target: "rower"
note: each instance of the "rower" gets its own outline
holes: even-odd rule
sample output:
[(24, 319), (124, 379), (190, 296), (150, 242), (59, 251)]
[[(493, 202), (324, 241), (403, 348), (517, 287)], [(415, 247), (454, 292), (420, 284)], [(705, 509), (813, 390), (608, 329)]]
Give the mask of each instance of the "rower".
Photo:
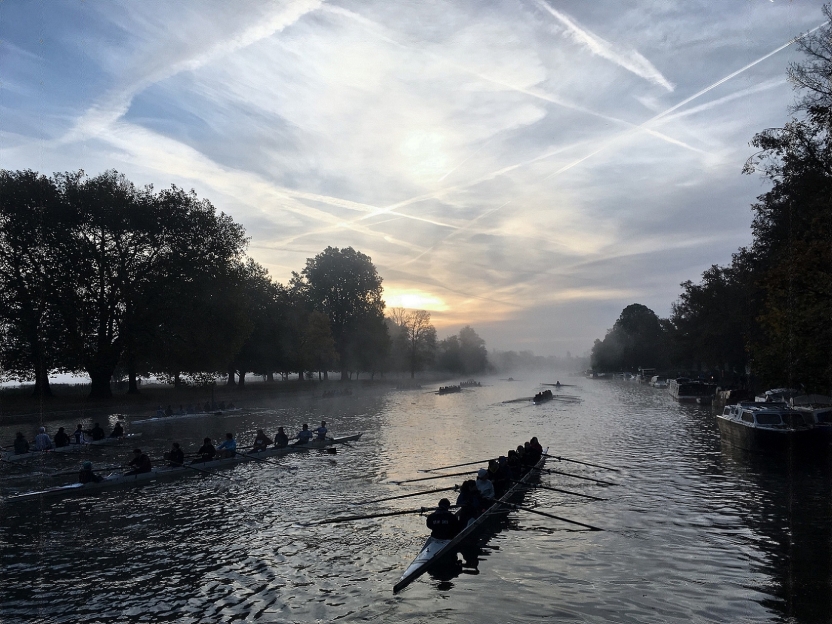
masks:
[(453, 539), (459, 531), (460, 523), (456, 515), (450, 511), (450, 502), (446, 497), (439, 501), (437, 510), (427, 516), (426, 523), (427, 527), (431, 530), (431, 537), (442, 540), (448, 540)]
[(173, 415), (173, 411), (171, 405), (169, 404), (165, 410), (165, 416), (169, 417)]
[(274, 443), (276, 447), (280, 448), (288, 446), (289, 442), (289, 438), (285, 433), (283, 427), (279, 427), (277, 433), (275, 437)]
[(99, 423), (95, 423), (92, 429), (86, 432), (90, 435), (93, 441), (103, 440), (106, 436), (106, 435), (103, 429), (101, 428)]
[(493, 483), (489, 479), (489, 472), (485, 469), (479, 469), (477, 474), (476, 485), (481, 497), (488, 499), (495, 497), (495, 488)]
[(156, 418), (164, 418), (166, 415), (164, 410), (160, 404), (157, 409), (156, 416)]
[(302, 426), (302, 430), (295, 436), (297, 440), (296, 445), (302, 445), (306, 444), (310, 442), (313, 436), (312, 432), (308, 429), (308, 424), (304, 423)]
[(211, 405), (207, 400), (203, 407), (203, 411), (206, 412), (206, 413), (211, 411)]
[(73, 435), (75, 439), (75, 444), (81, 444), (85, 443), (85, 434), (82, 427), (82, 424), (79, 423)]
[(482, 512), (482, 502), (478, 489), (474, 480), (466, 480), (462, 485), (456, 503), (459, 508), (457, 514), (462, 528), (466, 527), (471, 521), (479, 516)]
[(184, 461), (184, 452), (178, 442), (173, 442), (169, 452), (165, 453), (165, 458), (169, 461), (168, 465), (172, 467), (178, 467), (183, 465)]
[(232, 433), (226, 433), (226, 438), (217, 448), (218, 453), (219, 451), (221, 457), (226, 458), (234, 457), (236, 453), (236, 441)]
[(151, 461), (147, 455), (142, 452), (139, 448), (133, 449), (133, 458), (128, 465), (134, 467), (133, 469), (125, 473), (125, 476), (131, 475), (135, 475), (144, 473), (148, 473), (152, 471), (152, 466)]
[(536, 437), (532, 437), (529, 443), (529, 447), (532, 453), (533, 460), (533, 464), (535, 464), (539, 461), (542, 456), (543, 452), (543, 448)]
[(256, 436), (253, 442), (252, 452), (257, 452), (265, 450), (268, 446), (268, 445), (272, 444), (272, 440), (266, 435), (262, 429), (258, 429)]
[(28, 442), (25, 438), (22, 432), (17, 432), (16, 437), (13, 444), (14, 450), (15, 455), (27, 454), (30, 450), (30, 446)]
[(60, 427), (54, 438), (54, 443), (56, 448), (64, 447), (69, 445), (71, 441), (70, 437), (65, 431), (64, 427)]
[(102, 481), (103, 477), (94, 473), (91, 461), (84, 461), (78, 477), (78, 482), (82, 484), (93, 483), (97, 483)]
[(46, 428), (42, 426), (39, 429), (39, 433), (35, 437), (34, 444), (36, 450), (41, 451), (50, 450), (54, 448), (52, 441), (46, 432)]
[(109, 437), (112, 438), (120, 438), (125, 435), (122, 423), (119, 421), (117, 421), (112, 432)]
[(326, 421), (321, 421), (321, 426), (316, 429), (315, 432), (317, 435), (317, 440), (322, 441), (326, 441), (326, 436), (328, 431), (326, 425)]
[(192, 463), (208, 462), (213, 460), (216, 454), (216, 449), (213, 445), (210, 436), (203, 439), (203, 444), (197, 452), (199, 458), (194, 460)]

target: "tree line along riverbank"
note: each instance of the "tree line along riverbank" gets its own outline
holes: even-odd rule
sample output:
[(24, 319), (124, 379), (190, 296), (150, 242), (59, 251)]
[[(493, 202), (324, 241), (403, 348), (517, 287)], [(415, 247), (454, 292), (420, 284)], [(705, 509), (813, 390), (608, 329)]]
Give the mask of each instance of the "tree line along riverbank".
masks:
[(827, 4), (823, 10), (827, 25), (795, 41), (805, 58), (788, 69), (788, 77), (796, 92), (791, 118), (782, 127), (763, 130), (750, 143), (757, 151), (746, 162), (742, 172), (761, 175), (770, 186), (752, 205), (751, 244), (736, 251), (727, 267), (714, 265), (704, 272), (700, 282), (685, 281), (668, 318), (660, 318), (643, 304), (628, 305), (603, 339), (596, 340), (591, 353), (591, 366), (598, 371), (635, 371), (639, 366), (667, 370), (706, 371), (761, 387), (802, 387), (808, 392), (832, 394), (832, 189), (832, 95), (827, 78), (832, 74), (832, 11)]

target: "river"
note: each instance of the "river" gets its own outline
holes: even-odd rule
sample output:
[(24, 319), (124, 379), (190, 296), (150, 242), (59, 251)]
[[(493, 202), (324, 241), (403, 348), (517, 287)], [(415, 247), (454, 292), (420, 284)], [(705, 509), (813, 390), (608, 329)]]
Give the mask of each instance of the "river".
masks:
[[(365, 431), (361, 440), (339, 448), (336, 455), (314, 452), (282, 458), (278, 465), (250, 462), (219, 473), (227, 478), (196, 476), (82, 498), (10, 504), (6, 494), (55, 484), (48, 471), (78, 466), (79, 456), (54, 456), (25, 469), (0, 466), (0, 622), (351, 622), (832, 622), (832, 473), (828, 460), (810, 462), (754, 456), (723, 446), (710, 408), (676, 404), (666, 392), (630, 383), (559, 377), (562, 382), (577, 385), (557, 391), (582, 397), (581, 404), (553, 401), (540, 405), (505, 401), (532, 395), (554, 375), (527, 374), (514, 382), (485, 377), (483, 387), (443, 396), (424, 390), (401, 391), (355, 384), (353, 397), (285, 396), (244, 406), (242, 413), (127, 427), (143, 434), (140, 447), (157, 457), (176, 439), (192, 451), (205, 434), (217, 438), (229, 430), (246, 442), (262, 427), (271, 435), (281, 424), (294, 433), (304, 421), (313, 428), (324, 418), (334, 435)], [(356, 507), (361, 501), (458, 484), (462, 477), (396, 486), (389, 482), (426, 476), (418, 470), (500, 455), (535, 435), (554, 455), (618, 468), (616, 472), (550, 459), (547, 468), (617, 483), (611, 487), (555, 473), (542, 477), (541, 484), (605, 498), (600, 502), (538, 488), (525, 494), (524, 505), (605, 529), (597, 533), (527, 512), (511, 512), (459, 555), (462, 564), (446, 564), (394, 595), (391, 588), (427, 537), (423, 515), (405, 515), (340, 524), (305, 525), (344, 514), (383, 512), (433, 505), (443, 493)], [(93, 458), (98, 465), (127, 456), (126, 449), (103, 449)], [(0, 440), (8, 444), (18, 427), (3, 427)], [(75, 421), (48, 422), (51, 433), (60, 425), (74, 430)]]

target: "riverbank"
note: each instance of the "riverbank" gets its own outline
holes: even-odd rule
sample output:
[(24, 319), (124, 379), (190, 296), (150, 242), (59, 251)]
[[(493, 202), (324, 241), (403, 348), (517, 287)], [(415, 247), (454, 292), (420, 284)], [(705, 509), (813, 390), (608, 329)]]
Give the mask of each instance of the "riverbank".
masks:
[[(175, 386), (164, 384), (142, 384), (139, 394), (127, 394), (126, 390), (114, 384), (113, 395), (110, 399), (89, 399), (89, 384), (55, 384), (51, 385), (52, 397), (32, 397), (32, 385), (0, 389), (0, 425), (39, 424), (50, 420), (75, 416), (82, 419), (109, 415), (114, 413), (133, 414), (153, 414), (160, 405), (164, 407), (171, 406), (174, 411), (189, 404), (202, 405), (206, 402), (232, 402), (236, 405), (248, 407), (259, 401), (285, 395), (306, 394), (319, 397), (325, 392), (336, 392), (347, 389), (353, 392), (371, 391), (373, 387), (389, 388), (411, 380), (407, 377), (389, 377), (351, 381), (321, 380), (296, 380), (267, 382), (247, 380), (243, 387), (218, 384), (211, 386)], [(412, 380), (417, 383), (430, 385), (445, 380), (447, 376), (429, 375)]]

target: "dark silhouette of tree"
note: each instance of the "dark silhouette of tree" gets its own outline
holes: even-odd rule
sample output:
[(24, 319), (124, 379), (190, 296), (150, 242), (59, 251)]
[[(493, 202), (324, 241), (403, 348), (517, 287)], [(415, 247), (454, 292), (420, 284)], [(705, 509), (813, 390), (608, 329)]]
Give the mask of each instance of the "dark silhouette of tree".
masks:
[(430, 313), (424, 310), (407, 310), (403, 308), (391, 309), (391, 318), (395, 325), (396, 337), (392, 344), (401, 352), (401, 358), (406, 365), (413, 379), (416, 372), (421, 370), (427, 365), (434, 361), (436, 350), (436, 330), (430, 322)]
[(29, 170), (17, 172), (2, 170), (0, 176), (0, 317), (3, 329), (2, 364), (5, 373), (21, 380), (35, 380), (34, 395), (50, 396), (49, 371), (66, 368), (67, 362), (61, 362), (63, 328), (53, 296), (55, 267), (58, 244), (56, 240), (61, 235), (67, 216), (58, 191), (51, 179)]
[(441, 341), (438, 345), (437, 365), (440, 369), (459, 374), (471, 374), (485, 372), (488, 368), (488, 358), (485, 343), (469, 325), (460, 330), (459, 334), (451, 336)]
[(668, 365), (668, 343), (666, 333), (661, 321), (653, 311), (641, 304), (631, 304), (624, 309), (612, 328), (608, 331), (603, 341), (596, 340), (592, 350), (591, 362), (594, 369), (607, 371), (618, 370), (635, 370), (639, 367), (663, 367)]
[(295, 275), (292, 286), (302, 292), (313, 308), (328, 317), (339, 359), (342, 380), (349, 378), (349, 371), (359, 370), (367, 361), (373, 355), (363, 351), (364, 347), (373, 349), (382, 347), (386, 333), (384, 322), (384, 303), (382, 299), (382, 280), (369, 257), (349, 247), (344, 249), (327, 247), (323, 252), (309, 259), (301, 275)]

